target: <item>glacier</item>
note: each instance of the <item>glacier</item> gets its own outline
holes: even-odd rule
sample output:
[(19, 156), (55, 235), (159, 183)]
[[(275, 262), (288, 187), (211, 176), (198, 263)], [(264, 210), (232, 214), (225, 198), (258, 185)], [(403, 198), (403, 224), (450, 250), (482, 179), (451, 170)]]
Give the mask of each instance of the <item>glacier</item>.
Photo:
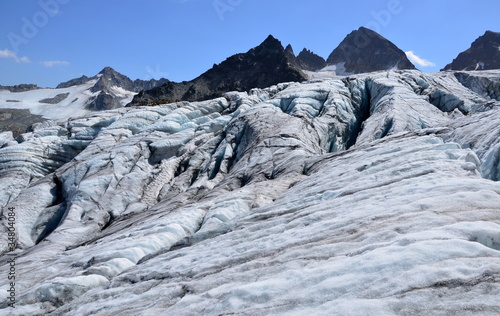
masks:
[[(328, 78), (323, 74), (303, 83), (290, 82), (247, 92), (230, 92), (217, 99), (200, 102), (180, 102), (149, 107), (128, 107), (92, 113), (64, 120), (36, 123), (31, 131), (15, 139), (8, 132), (0, 134), (0, 202), (3, 211), (0, 246), (0, 315), (293, 315), (404, 315), (425, 314), (496, 315), (500, 309), (500, 224), (500, 71), (443, 72), (428, 75), (416, 70), (396, 70)], [(8, 259), (16, 257), (16, 308), (8, 307)], [(16, 250), (9, 249), (7, 211), (15, 208)]]

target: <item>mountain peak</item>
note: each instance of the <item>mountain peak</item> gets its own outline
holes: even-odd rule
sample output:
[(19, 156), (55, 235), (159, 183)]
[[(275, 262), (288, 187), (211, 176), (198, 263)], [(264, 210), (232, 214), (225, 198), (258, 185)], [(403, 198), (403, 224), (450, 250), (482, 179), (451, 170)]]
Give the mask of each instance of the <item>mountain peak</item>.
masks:
[(276, 38), (272, 35), (270, 34), (264, 41), (263, 43), (276, 43), (276, 42), (280, 43), (281, 46), (281, 42)]
[(252, 49), (252, 50), (257, 51), (266, 51), (270, 50), (275, 51), (280, 51), (284, 50), (284, 47), (283, 47), (281, 42), (277, 39), (271, 35), (269, 35), (260, 45)]
[(376, 32), (363, 26), (358, 29), (351, 32), (330, 55), (327, 60), (328, 65), (336, 65), (343, 64), (347, 73), (359, 73), (395, 69), (415, 69), (415, 66), (409, 61), (404, 52), (391, 42)]
[(295, 57), (290, 51), (291, 45), (287, 52), (279, 41), (270, 34), (260, 45), (251, 49), (247, 52), (234, 55), (210, 69), (193, 80), (179, 83), (171, 82), (167, 85), (161, 86), (151, 90), (140, 93), (136, 96), (130, 105), (156, 104), (173, 102), (177, 100), (186, 101), (200, 101), (218, 97), (229, 91), (248, 91), (253, 88), (263, 88), (280, 83), (293, 81), (298, 82), (306, 80), (306, 76), (301, 71), (294, 61)]
[(92, 92), (102, 91), (100, 90), (107, 91), (113, 86), (123, 87), (125, 89), (130, 91), (134, 91), (133, 83), (131, 79), (126, 76), (116, 72), (112, 67), (106, 67), (101, 70), (98, 75), (103, 75), (99, 79), (97, 83), (91, 89)]
[(298, 62), (300, 67), (303, 69), (307, 70), (314, 71), (324, 68), (326, 65), (326, 61), (320, 56), (314, 53), (310, 50), (305, 48), (304, 47), (297, 57)]
[(499, 32), (495, 32), (490, 30), (487, 30), (483, 36), (486, 35), (493, 35), (497, 36), (500, 35), (500, 34)]
[(488, 30), (483, 35), (479, 37), (472, 43), (470, 48), (462, 52), (449, 64), (445, 66), (443, 70), (477, 70), (500, 69), (500, 33)]
[(103, 68), (98, 74), (100, 74), (104, 76), (117, 75), (119, 75), (124, 76), (118, 72), (111, 67), (107, 66)]

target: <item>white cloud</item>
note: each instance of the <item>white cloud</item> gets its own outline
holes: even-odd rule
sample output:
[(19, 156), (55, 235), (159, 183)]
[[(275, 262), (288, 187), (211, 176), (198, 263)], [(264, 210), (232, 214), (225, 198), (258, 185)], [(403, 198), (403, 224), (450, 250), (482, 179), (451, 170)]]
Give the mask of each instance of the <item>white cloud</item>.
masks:
[(29, 58), (25, 57), (18, 57), (16, 52), (12, 51), (8, 49), (3, 49), (5, 50), (0, 50), (0, 58), (11, 58), (15, 60), (15, 62), (20, 63), (30, 63), (30, 62)]
[(68, 66), (71, 64), (67, 61), (42, 61), (44, 62), (40, 62), (46, 67), (63, 66)]
[(419, 57), (420, 56), (415, 55), (413, 51), (412, 51), (405, 52), (406, 55), (411, 62), (418, 65), (423, 67), (427, 67), (436, 66), (433, 62), (431, 62)]

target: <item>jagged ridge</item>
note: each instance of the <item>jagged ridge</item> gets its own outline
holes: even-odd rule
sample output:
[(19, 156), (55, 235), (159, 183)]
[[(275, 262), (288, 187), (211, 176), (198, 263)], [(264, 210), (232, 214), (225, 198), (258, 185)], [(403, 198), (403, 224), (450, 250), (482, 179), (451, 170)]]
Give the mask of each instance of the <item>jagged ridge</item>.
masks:
[(297, 66), (290, 62), (280, 41), (270, 35), (263, 43), (243, 54), (238, 54), (230, 57), (193, 80), (179, 83), (170, 82), (152, 90), (140, 92), (128, 106), (151, 104), (169, 103), (177, 100), (184, 101), (199, 101), (219, 97), (224, 93), (230, 91), (248, 91), (254, 88), (264, 88), (278, 83), (294, 81), (299, 82), (306, 80), (306, 77)]

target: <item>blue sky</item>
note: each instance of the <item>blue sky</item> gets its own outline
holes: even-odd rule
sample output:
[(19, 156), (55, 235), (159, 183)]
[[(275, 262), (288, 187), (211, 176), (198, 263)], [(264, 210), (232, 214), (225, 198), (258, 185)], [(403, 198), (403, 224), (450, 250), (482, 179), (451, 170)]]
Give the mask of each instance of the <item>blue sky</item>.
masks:
[(44, 87), (55, 87), (58, 83), (83, 75), (92, 76), (108, 65), (133, 79), (146, 79), (164, 77), (175, 81), (190, 80), (233, 54), (247, 51), (260, 43), (270, 34), (279, 39), (284, 46), (291, 43), (296, 53), (305, 47), (326, 58), (348, 33), (362, 26), (374, 29), (405, 51), (410, 51), (428, 62), (428, 66), (416, 66), (426, 72), (437, 72), (487, 30), (500, 32), (500, 1), (496, 0), (355, 0), (347, 1), (323, 0), (141, 0), (0, 0), (0, 85), (11, 85), (23, 83), (34, 83)]

